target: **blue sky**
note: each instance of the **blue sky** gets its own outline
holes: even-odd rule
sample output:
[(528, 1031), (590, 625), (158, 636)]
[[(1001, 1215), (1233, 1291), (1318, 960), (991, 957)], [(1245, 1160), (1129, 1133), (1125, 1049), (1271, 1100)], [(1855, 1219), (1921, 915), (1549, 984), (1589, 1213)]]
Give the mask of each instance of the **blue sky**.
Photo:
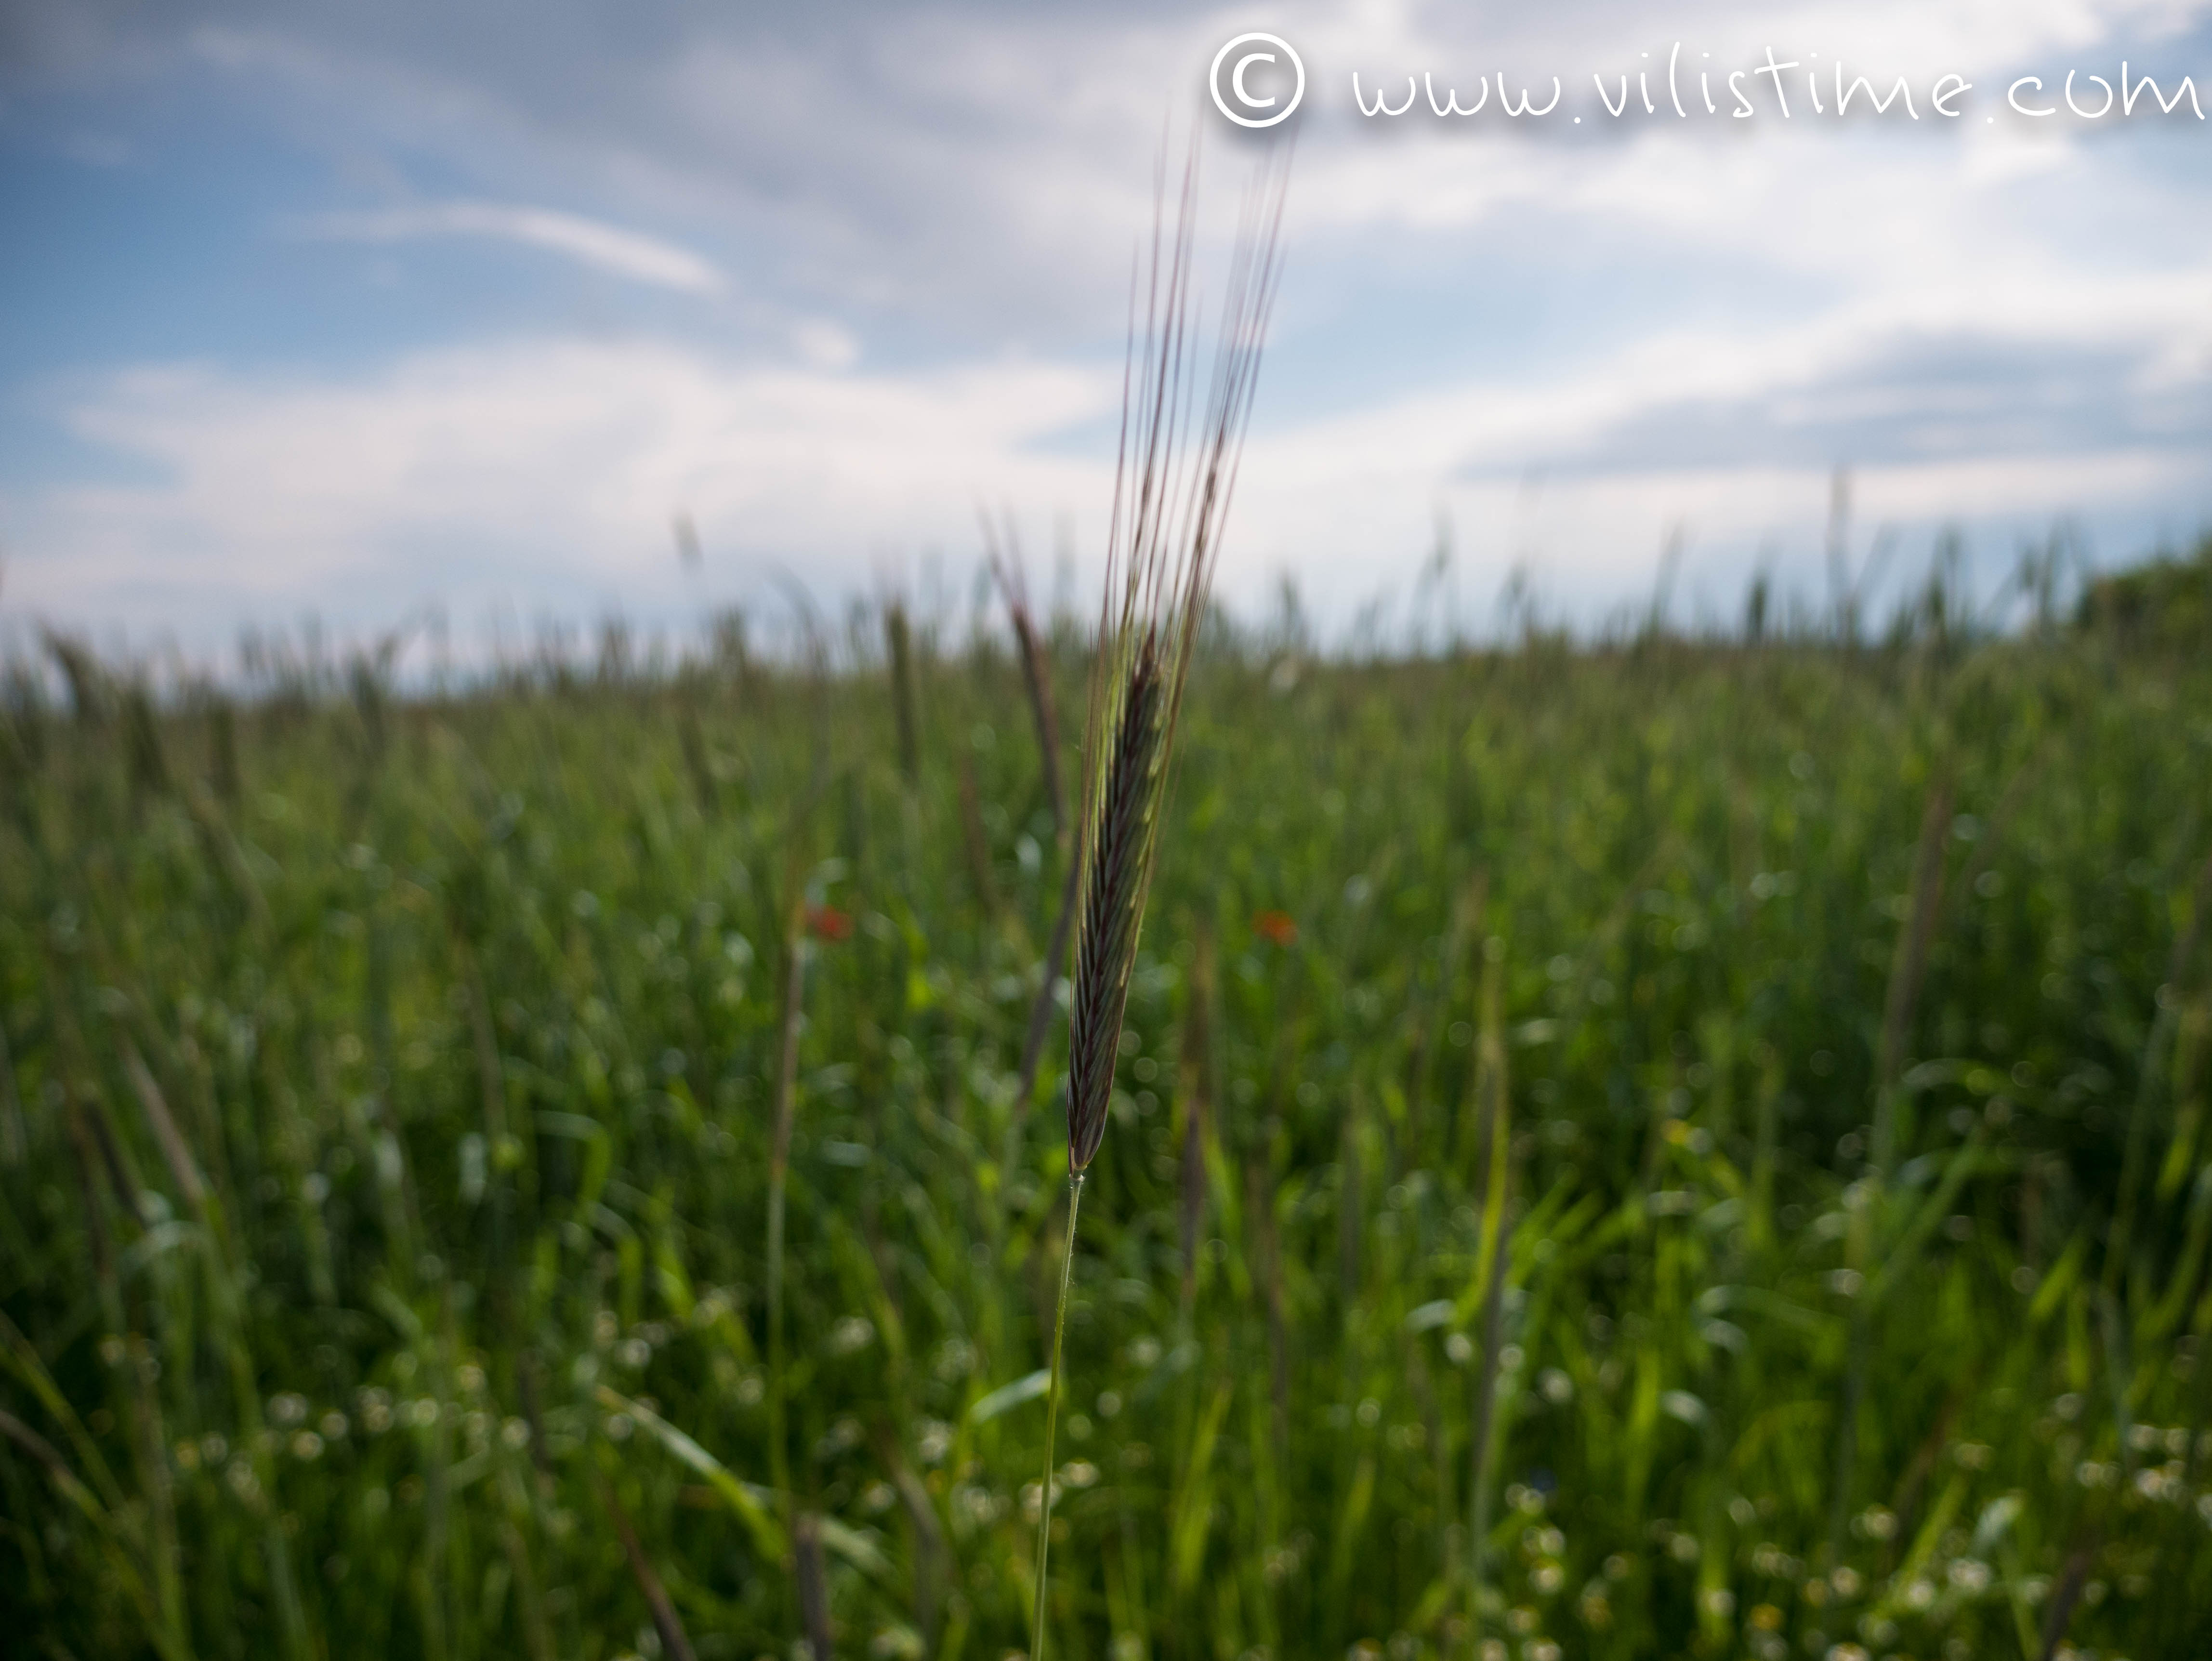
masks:
[[(1290, 264), (1220, 581), (1232, 604), (1256, 611), (1285, 572), (1338, 625), (1376, 599), (1405, 628), (1417, 580), (1448, 525), (1456, 621), (1481, 630), (1516, 567), (1551, 612), (1588, 624), (1644, 602), (1667, 539), (1682, 538), (1678, 614), (1733, 615), (1754, 568), (1816, 603), (1832, 471), (1852, 469), (1856, 548), (1892, 532), (1893, 580), (1914, 578), (1947, 526), (1963, 530), (1985, 596), (2027, 540), (2067, 521), (2100, 560), (2191, 540), (2212, 521), (2212, 125), (2191, 113), (2027, 118), (2006, 105), (2010, 82), (2130, 74), (2212, 97), (2212, 0), (2008, 0), (2002, 4), (1126, 7), (631, 6), (21, 3), (0, 25), (0, 632), (40, 618), (197, 654), (309, 614), (363, 635), (434, 605), (462, 639), (617, 608), (672, 626), (725, 602), (773, 611), (782, 573), (830, 599), (892, 583), (968, 594), (979, 501), (1014, 514), (1039, 565), (1063, 539), (1087, 573), (1104, 534), (1129, 258), (1146, 222), (1163, 125), (1205, 132), (1212, 225), (1224, 230), (1252, 147), (1208, 102), (1206, 66), (1231, 34), (1267, 29), (1293, 43), (1309, 71), (1290, 211)], [(1676, 41), (1685, 70), (1744, 70), (1755, 116), (1609, 113), (1591, 76), (1662, 73)], [(1362, 117), (1350, 84), (1364, 86), (1562, 85), (1547, 118)], [(1905, 76), (1920, 119), (1813, 116), (1801, 79), (1838, 61), (1884, 85)], [(707, 558), (682, 570), (669, 526), (678, 512), (697, 522)], [(1757, 66), (1770, 46), (1791, 70), (1785, 120)], [(1927, 101), (1944, 72), (1972, 82), (1946, 120)]]

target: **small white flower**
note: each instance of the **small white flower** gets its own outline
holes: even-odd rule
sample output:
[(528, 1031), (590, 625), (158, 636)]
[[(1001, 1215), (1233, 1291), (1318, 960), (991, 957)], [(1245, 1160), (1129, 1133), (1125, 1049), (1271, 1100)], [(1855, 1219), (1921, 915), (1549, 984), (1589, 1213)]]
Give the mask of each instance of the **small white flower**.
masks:
[(1978, 1594), (1990, 1585), (1992, 1577), (1990, 1567), (1978, 1559), (1962, 1558), (1951, 1562), (1948, 1573), (1948, 1578), (1954, 1587), (1969, 1595)]

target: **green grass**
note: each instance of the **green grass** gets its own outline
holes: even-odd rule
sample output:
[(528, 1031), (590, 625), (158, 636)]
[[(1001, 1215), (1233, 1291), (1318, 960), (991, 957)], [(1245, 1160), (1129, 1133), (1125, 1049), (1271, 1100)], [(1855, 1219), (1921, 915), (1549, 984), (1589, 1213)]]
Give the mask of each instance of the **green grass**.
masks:
[[(2041, 1656), (2047, 1631), (2103, 1658), (2201, 1655), (2212, 1604), (2206, 1090), (2212, 1015), (2199, 873), (2212, 847), (2212, 671), (2086, 633), (1966, 642), (1923, 629), (1867, 649), (1643, 640), (1370, 663), (1220, 636), (1200, 654), (1105, 1147), (1091, 1171), (1073, 1275), (1049, 1604), (1054, 1661), (1370, 1656)], [(898, 668), (773, 669), (729, 649), (665, 673), (515, 671), (467, 695), (395, 698), (372, 664), (270, 676), (253, 700), (152, 702), (82, 663), (74, 708), (11, 682), (0, 832), (0, 1606), (27, 1655), (602, 1657), (660, 1649), (647, 1579), (700, 1658), (791, 1655), (818, 1591), (844, 1656), (1001, 1658), (1028, 1642), (1047, 1348), (1066, 1223), (1060, 1110), (1016, 1110), (1016, 1069), (1063, 873), (1018, 662), (914, 623)], [(793, 1059), (780, 1376), (771, 1377), (767, 1220), (785, 1033)], [(1085, 666), (1063, 625), (1054, 658), (1066, 710)]]

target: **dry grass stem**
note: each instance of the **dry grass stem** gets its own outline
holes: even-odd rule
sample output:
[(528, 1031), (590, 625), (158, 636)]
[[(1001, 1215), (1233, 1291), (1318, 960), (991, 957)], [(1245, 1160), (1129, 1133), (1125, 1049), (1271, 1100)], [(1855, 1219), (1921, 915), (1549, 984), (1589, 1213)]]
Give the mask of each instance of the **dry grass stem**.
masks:
[(815, 1661), (831, 1661), (834, 1651), (820, 1518), (811, 1510), (798, 1515), (793, 1532), (795, 1567), (807, 1644)]
[(683, 1623), (648, 1558), (625, 1510), (611, 1486), (603, 1477), (599, 1484), (603, 1506), (616, 1530), (634, 1576), (646, 1601), (663, 1653), (675, 1661), (694, 1661), (695, 1654)]
[(1038, 745), (1043, 788), (1056, 841), (1065, 843), (1068, 832), (1065, 797), (1060, 771), (1060, 734), (1051, 678), (1049, 656), (1028, 599), (1025, 575), (1010, 522), (1003, 555), (995, 531), (986, 515), (981, 520), (988, 561), (1015, 634), (1027, 696)]

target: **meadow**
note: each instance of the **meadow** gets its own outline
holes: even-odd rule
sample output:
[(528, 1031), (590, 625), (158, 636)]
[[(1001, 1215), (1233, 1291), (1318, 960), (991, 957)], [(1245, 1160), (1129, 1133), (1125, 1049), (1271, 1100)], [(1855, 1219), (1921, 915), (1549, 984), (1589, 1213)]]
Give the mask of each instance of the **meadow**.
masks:
[[(2212, 1650), (2212, 1232), (2211, 654), (2109, 616), (2080, 624), (2047, 603), (2002, 632), (1973, 626), (1936, 581), (1878, 632), (1751, 605), (1742, 627), (1400, 651), (1317, 650), (1296, 624), (1210, 628), (1197, 659), (1108, 1126), (1074, 1250), (1048, 1606), (1051, 1659), (2185, 1657)], [(764, 651), (730, 617), (689, 653), (652, 654), (613, 625), (592, 653), (548, 647), (465, 680), (400, 682), (391, 652), (343, 657), (264, 641), (231, 684), (149, 682), (67, 642), (9, 669), (0, 749), (0, 1648), (57, 1657), (752, 1657), (1004, 1658), (1028, 1646), (1050, 1329), (1066, 1231), (1066, 1019), (1048, 988), (1034, 1089), (1023, 1062), (1063, 895), (1087, 653), (1079, 620), (1041, 621), (1032, 657), (998, 624), (875, 602)]]

